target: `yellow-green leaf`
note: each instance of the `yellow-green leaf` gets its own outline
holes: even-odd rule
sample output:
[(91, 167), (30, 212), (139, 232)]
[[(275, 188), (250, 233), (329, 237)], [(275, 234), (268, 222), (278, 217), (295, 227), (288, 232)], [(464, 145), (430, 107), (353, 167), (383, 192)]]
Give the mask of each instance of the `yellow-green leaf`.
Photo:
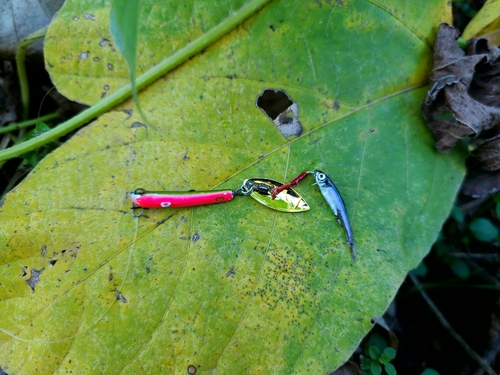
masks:
[(469, 39), (475, 36), (483, 35), (486, 32), (490, 32), (493, 30), (488, 27), (493, 24), (497, 24), (495, 30), (499, 29), (498, 28), (498, 20), (500, 17), (500, 0), (488, 0), (474, 17), (469, 23), (465, 29), (462, 36), (465, 39)]
[[(37, 169), (0, 204), (0, 310), (0, 366), (9, 373), (187, 373), (195, 368), (197, 373), (329, 373), (346, 360), (371, 327), (371, 317), (382, 315), (408, 271), (416, 266), (429, 249), (449, 211), (463, 175), (463, 155), (456, 151), (446, 155), (435, 152), (432, 135), (421, 119), (420, 110), (432, 54), (432, 41), (438, 22), (449, 20), (449, 9), (444, 1), (428, 1), (424, 10), (413, 1), (274, 1), (211, 45), (209, 40), (203, 51), (141, 92), (139, 98), (150, 124), (142, 123), (131, 100), (102, 116), (37, 165)], [(68, 0), (50, 27), (46, 43), (46, 61), (53, 80), (66, 96), (91, 104), (128, 82), (127, 69), (109, 34), (109, 2)], [(316, 186), (304, 182), (296, 188), (312, 208), (296, 215), (272, 211), (248, 197), (237, 197), (230, 203), (187, 209), (150, 210), (136, 222), (130, 214), (127, 192), (140, 187), (152, 190), (238, 188), (244, 179), (255, 176), (288, 181), (304, 169), (319, 168), (329, 175), (343, 194), (357, 243), (358, 260), (352, 263), (343, 233)], [(200, 42), (205, 34), (248, 5), (242, 1), (211, 2), (193, 1), (161, 3), (152, 0), (141, 7), (138, 64), (140, 75), (189, 44)], [(265, 90), (284, 92), (299, 110), (287, 112), (301, 123), (301, 136), (285, 136), (255, 103)]]

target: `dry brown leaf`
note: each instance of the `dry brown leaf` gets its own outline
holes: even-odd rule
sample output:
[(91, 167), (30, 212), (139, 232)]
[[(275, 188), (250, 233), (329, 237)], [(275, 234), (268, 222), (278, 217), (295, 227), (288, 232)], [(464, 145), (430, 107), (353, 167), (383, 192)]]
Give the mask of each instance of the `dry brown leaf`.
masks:
[[(464, 138), (468, 136), (479, 138), (485, 132), (500, 124), (500, 57), (500, 51), (498, 47), (489, 48), (486, 39), (471, 40), (467, 53), (457, 45), (456, 40), (460, 34), (458, 30), (446, 24), (441, 24), (436, 38), (433, 68), (430, 77), (430, 84), (431, 88), (422, 106), (424, 117), (437, 138), (436, 147), (441, 151), (446, 152)], [(478, 150), (477, 157), (481, 160), (488, 160), (487, 165), (498, 169), (500, 165), (500, 151), (494, 151), (490, 148), (482, 152)], [(500, 144), (495, 142), (494, 146), (498, 149)], [(487, 147), (488, 143), (483, 142), (482, 146)]]

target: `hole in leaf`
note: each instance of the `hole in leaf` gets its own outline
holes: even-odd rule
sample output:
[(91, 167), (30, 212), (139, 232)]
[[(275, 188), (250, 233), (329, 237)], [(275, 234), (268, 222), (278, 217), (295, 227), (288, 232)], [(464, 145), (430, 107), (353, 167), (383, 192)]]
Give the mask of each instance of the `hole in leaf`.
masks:
[(231, 269), (227, 272), (226, 277), (228, 277), (232, 275), (235, 275), (236, 273), (234, 269), (234, 265), (232, 268), (231, 266)]
[(302, 126), (298, 120), (298, 115), (299, 109), (296, 103), (293, 102), (286, 92), (280, 89), (265, 89), (261, 94), (257, 96), (256, 106), (263, 111), (266, 115), (273, 123), (281, 134), (286, 137), (291, 136), (299, 136), (302, 132)]
[(192, 375), (196, 374), (197, 369), (194, 365), (190, 365), (187, 370), (188, 372), (188, 374)]
[(274, 120), (283, 112), (293, 104), (293, 103), (285, 92), (280, 90), (265, 89), (262, 94), (257, 97), (257, 107), (258, 107), (265, 112), (267, 116)]
[(127, 303), (128, 302), (126, 298), (118, 291), (117, 290), (116, 296), (117, 300), (123, 303)]

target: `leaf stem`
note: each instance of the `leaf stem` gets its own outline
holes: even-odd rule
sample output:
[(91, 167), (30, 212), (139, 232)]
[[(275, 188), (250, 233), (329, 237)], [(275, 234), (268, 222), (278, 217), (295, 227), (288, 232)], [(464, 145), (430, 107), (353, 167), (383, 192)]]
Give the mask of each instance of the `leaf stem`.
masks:
[(16, 123), (6, 126), (0, 128), (0, 134), (8, 133), (17, 130), (36, 125), (39, 122), (44, 122), (52, 120), (57, 118), (61, 115), (58, 111), (39, 117), (39, 118), (27, 120), (22, 122)]
[(16, 52), (16, 64), (18, 77), (19, 79), (21, 95), (22, 111), (22, 119), (25, 120), (27, 119), (29, 111), (29, 103), (30, 99), (29, 94), (29, 88), (27, 76), (26, 71), (25, 62), (26, 52), (29, 45), (42, 38), (45, 37), (47, 31), (47, 27), (45, 27), (36, 31), (29, 35), (19, 43), (18, 48)]
[[(184, 62), (216, 41), (267, 4), (270, 0), (252, 0), (219, 24), (166, 59), (137, 78), (136, 84), (139, 91)], [(33, 150), (53, 141), (85, 124), (119, 104), (131, 96), (131, 85), (127, 84), (102, 100), (101, 101), (51, 130), (39, 136), (0, 152), (0, 161), (19, 156), (29, 151)]]

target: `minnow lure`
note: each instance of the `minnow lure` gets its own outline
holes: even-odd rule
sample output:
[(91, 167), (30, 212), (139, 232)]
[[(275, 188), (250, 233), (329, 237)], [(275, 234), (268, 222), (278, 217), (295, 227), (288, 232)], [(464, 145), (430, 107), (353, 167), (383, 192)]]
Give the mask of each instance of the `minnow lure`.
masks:
[(281, 186), (274, 188), (271, 193), (271, 197), (279, 196), (280, 192), (293, 186), (296, 185), (308, 175), (313, 174), (323, 196), (332, 210), (338, 222), (345, 232), (347, 241), (353, 261), (356, 259), (356, 249), (352, 231), (345, 206), (345, 205), (339, 192), (333, 183), (326, 174), (318, 170), (303, 172), (290, 182)]
[(350, 249), (352, 260), (356, 261), (356, 249), (352, 231), (345, 206), (342, 198), (339, 192), (333, 183), (326, 174), (319, 170), (315, 170), (314, 172), (309, 172), (313, 174), (323, 196), (332, 210), (338, 222), (345, 232), (348, 245)]
[[(231, 190), (195, 191), (182, 192), (164, 191), (147, 191), (141, 188), (134, 190), (128, 194), (133, 203), (132, 210), (132, 214), (135, 218), (141, 216), (144, 210), (150, 208), (171, 208), (188, 207), (221, 203), (230, 201), (236, 196), (242, 196), (249, 195), (260, 203), (270, 208), (283, 212), (301, 212), (309, 210), (310, 208), (306, 201), (294, 190), (289, 187), (282, 189), (272, 197), (272, 190), (283, 187), (282, 183), (274, 180), (262, 178), (253, 178), (245, 180), (240, 188), (235, 191)], [(140, 213), (136, 214), (135, 209), (141, 209)]]

